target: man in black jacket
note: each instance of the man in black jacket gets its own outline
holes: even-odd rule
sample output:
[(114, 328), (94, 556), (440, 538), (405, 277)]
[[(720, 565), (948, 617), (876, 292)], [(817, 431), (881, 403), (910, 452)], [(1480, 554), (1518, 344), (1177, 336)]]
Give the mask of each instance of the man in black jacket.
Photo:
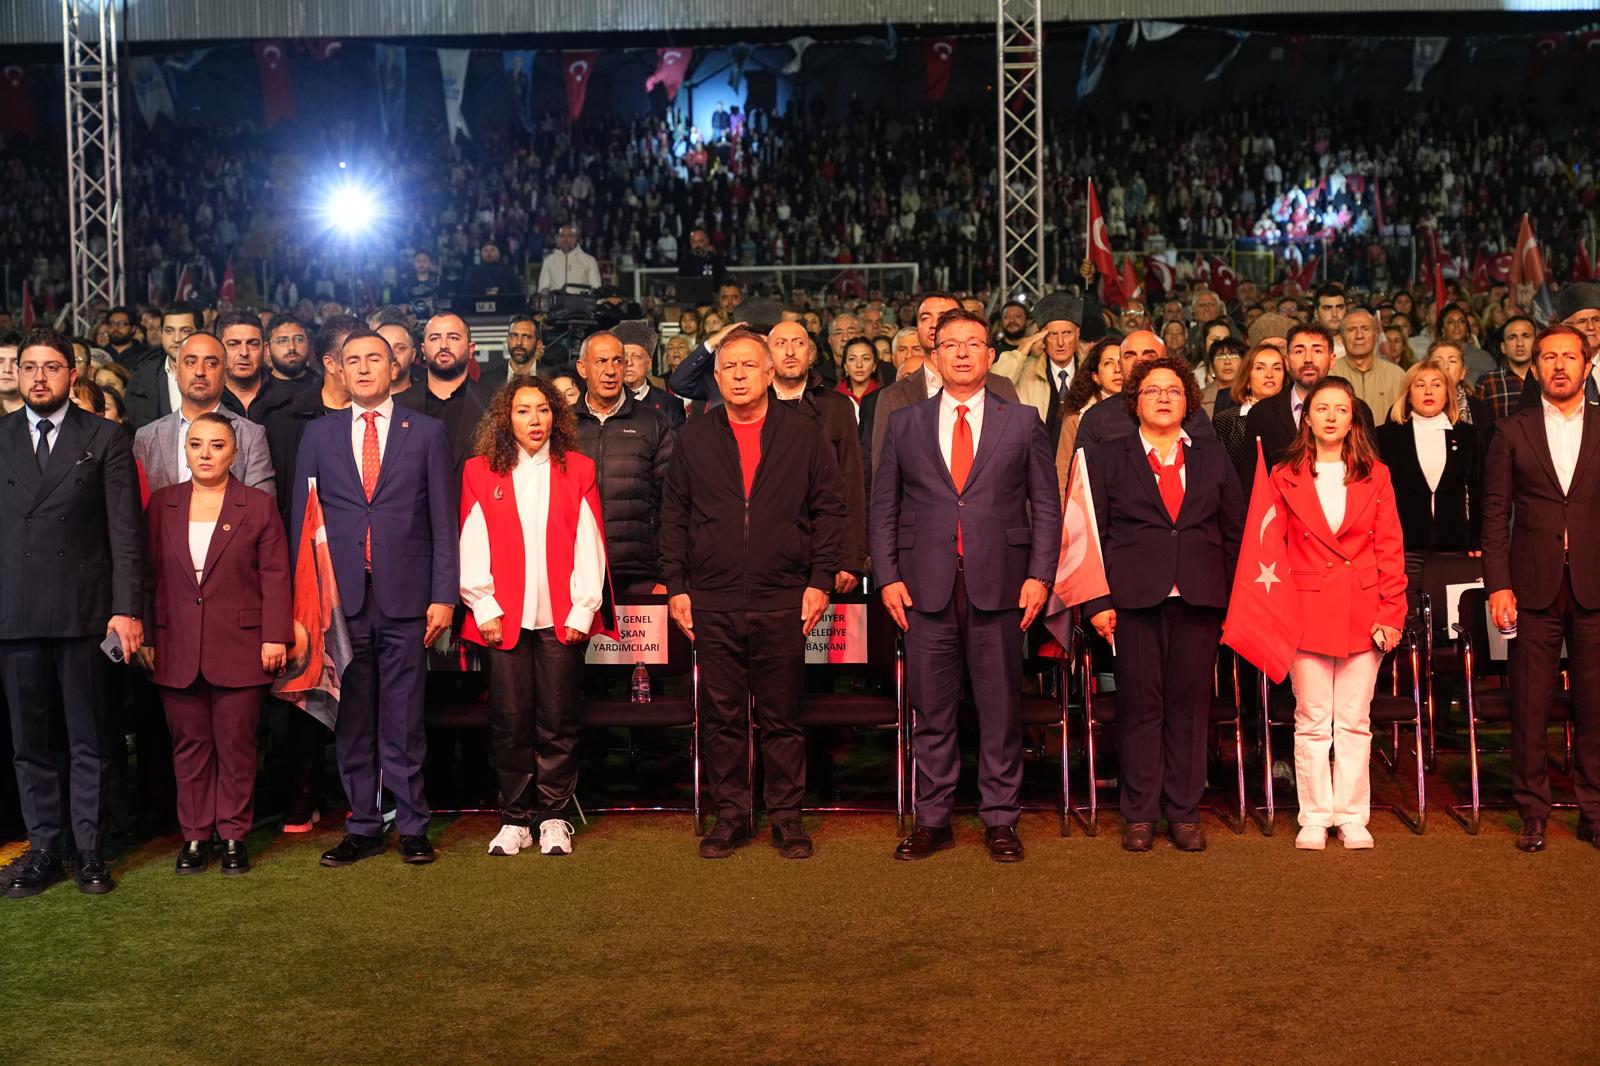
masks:
[(469, 327), (458, 314), (444, 312), (430, 318), (423, 331), (422, 354), (428, 370), (420, 388), (409, 388), (393, 397), (397, 405), (425, 413), (444, 422), (451, 445), (456, 495), (460, 493), (460, 480), (466, 460), (472, 455), (477, 426), (487, 408), (488, 398), (469, 377), (469, 365), (476, 357)]
[(602, 331), (585, 339), (577, 367), (587, 389), (575, 409), (579, 451), (595, 463), (601, 497), (608, 561), (614, 586), (620, 594), (661, 594), (660, 559), (657, 546), (662, 490), (675, 438), (663, 414), (636, 401), (623, 387), (624, 347), (614, 334)]
[(746, 717), (752, 697), (765, 774), (765, 797), (775, 846), (785, 858), (809, 858), (813, 848), (799, 815), (805, 780), (805, 739), (796, 716), (803, 677), (804, 639), (822, 615), (839, 569), (845, 514), (834, 455), (817, 423), (772, 397), (773, 359), (761, 335), (741, 330), (726, 337), (717, 352), (715, 374), (724, 405), (689, 423), (680, 434), (668, 470), (660, 530), (662, 572), (673, 620), (696, 642), (701, 670), (707, 783), (717, 822), (699, 845), (702, 858), (723, 858), (751, 840), (746, 817), (751, 808)]
[[(143, 539), (135, 465), (128, 436), (113, 423), (85, 413), (68, 400), (75, 375), (71, 341), (53, 330), (33, 330), (22, 339), (18, 365), (25, 408), (0, 418), (0, 544), (0, 678), (10, 710), (18, 785), (32, 849), (25, 864), (2, 886), (7, 897), (31, 897), (64, 877), (62, 853), (70, 838), (75, 844), (78, 888), (89, 895), (109, 892), (114, 885), (101, 853), (112, 737), (101, 642), (113, 637), (119, 663), (128, 664), (143, 643)], [(63, 781), (62, 750), (70, 751), (70, 778)]]

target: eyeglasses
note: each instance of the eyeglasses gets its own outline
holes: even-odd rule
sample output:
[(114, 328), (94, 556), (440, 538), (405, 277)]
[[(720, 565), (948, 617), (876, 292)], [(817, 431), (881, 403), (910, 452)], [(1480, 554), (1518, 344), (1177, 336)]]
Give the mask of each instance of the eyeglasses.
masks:
[(939, 342), (937, 349), (942, 357), (954, 356), (964, 352), (968, 354), (979, 355), (985, 354), (989, 349), (988, 341), (971, 341), (964, 343), (956, 341)]
[(1141, 389), (1139, 395), (1143, 398), (1152, 400), (1169, 399), (1177, 400), (1184, 397), (1186, 389), (1181, 386), (1164, 387), (1148, 386)]
[(58, 362), (39, 363), (29, 362), (19, 364), (18, 369), (21, 375), (25, 377), (36, 377), (40, 376), (57, 377), (67, 372), (69, 364)]

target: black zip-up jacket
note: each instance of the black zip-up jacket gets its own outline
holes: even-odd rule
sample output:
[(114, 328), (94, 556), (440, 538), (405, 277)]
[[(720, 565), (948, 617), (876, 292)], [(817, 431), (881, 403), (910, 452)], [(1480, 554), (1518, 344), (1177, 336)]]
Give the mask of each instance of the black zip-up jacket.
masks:
[(836, 459), (817, 422), (779, 401), (770, 393), (760, 437), (761, 454), (748, 501), (745, 496), (738, 447), (723, 406), (691, 421), (680, 431), (668, 469), (660, 526), (661, 570), (669, 595), (690, 594), (693, 608), (714, 611), (770, 611), (799, 608), (807, 586), (831, 593), (840, 563), (845, 514)]
[(312, 421), (332, 412), (323, 402), (321, 387), (300, 391), (285, 405), (268, 414), (265, 426), (270, 456), (273, 463), (280, 516), (284, 519), (286, 528), (292, 528), (290, 512), (295, 481), (295, 467), (300, 441), (306, 426)]
[(611, 575), (615, 586), (660, 581), (660, 560), (657, 544), (663, 487), (674, 446), (674, 435), (664, 414), (636, 401), (624, 389), (621, 408), (602, 423), (581, 398), (575, 407), (579, 452), (595, 463), (602, 505), (604, 532)]

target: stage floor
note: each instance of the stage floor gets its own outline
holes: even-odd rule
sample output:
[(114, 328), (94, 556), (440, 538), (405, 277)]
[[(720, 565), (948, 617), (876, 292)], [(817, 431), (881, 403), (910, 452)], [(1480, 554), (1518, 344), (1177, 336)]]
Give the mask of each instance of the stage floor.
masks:
[(119, 889), (104, 898), (81, 897), (69, 883), (30, 900), (0, 900), (0, 1061), (8, 1063), (425, 1062), (776, 1063), (1348, 1062), (1593, 1062), (1600, 1058), (1595, 1008), (1600, 991), (1600, 852), (1574, 840), (1572, 815), (1561, 813), (1544, 855), (1516, 853), (1509, 819), (1498, 812), (1475, 839), (1440, 814), (1422, 838), (1377, 813), (1375, 851), (1296, 853), (1287, 814), (1274, 838), (1235, 836), (1207, 818), (1208, 853), (1123, 854), (1111, 816), (1098, 839), (1060, 836), (1049, 815), (1024, 815), (1025, 863), (1003, 867), (986, 859), (975, 819), (959, 820), (957, 849), (916, 865), (891, 861), (893, 818), (850, 814), (809, 818), (819, 854), (808, 862), (781, 861), (763, 837), (728, 861), (699, 860), (687, 815), (595, 817), (576, 837), (573, 857), (485, 856), (496, 820), (478, 815), (435, 823), (439, 862), (407, 869), (393, 852), (342, 871), (319, 868), (317, 854), (338, 839), (333, 827), (302, 837), (255, 833), (256, 868), (243, 878), (173, 876), (176, 837), (145, 844), (116, 862)]

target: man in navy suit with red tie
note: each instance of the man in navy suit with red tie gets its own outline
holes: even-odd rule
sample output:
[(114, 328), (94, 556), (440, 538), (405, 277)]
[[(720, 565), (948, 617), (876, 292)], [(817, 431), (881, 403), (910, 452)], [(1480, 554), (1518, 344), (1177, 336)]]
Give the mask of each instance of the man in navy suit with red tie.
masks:
[(422, 768), (425, 756), (423, 710), (426, 650), (450, 625), (459, 591), (457, 524), (450, 443), (443, 422), (422, 413), (396, 407), (389, 393), (394, 357), (386, 339), (371, 330), (352, 331), (341, 346), (340, 362), (353, 404), (306, 425), (295, 468), (292, 544), (298, 549), (310, 479), (316, 479), (339, 596), (349, 630), (353, 659), (342, 677), (335, 741), (339, 771), (351, 809), (344, 840), (321, 856), (323, 866), (346, 866), (384, 851), (381, 789), (394, 795), (401, 856), (408, 863), (431, 863), (435, 855), (426, 835), (431, 813), (423, 792)]
[(950, 822), (960, 763), (955, 724), (964, 676), (969, 678), (980, 725), (979, 786), (986, 845), (994, 861), (1019, 862), (1024, 852), (1016, 831), (1022, 774), (1020, 702), (1024, 634), (1047, 600), (1059, 553), (1062, 516), (1052, 448), (1038, 412), (1028, 405), (1004, 401), (986, 388), (986, 376), (995, 357), (985, 320), (959, 308), (944, 313), (935, 328), (932, 356), (943, 387), (936, 396), (892, 413), (874, 483), (870, 523), (871, 556), (885, 606), (906, 635), (909, 699), (916, 709), (917, 826), (895, 851), (896, 859), (920, 860), (954, 844)]

